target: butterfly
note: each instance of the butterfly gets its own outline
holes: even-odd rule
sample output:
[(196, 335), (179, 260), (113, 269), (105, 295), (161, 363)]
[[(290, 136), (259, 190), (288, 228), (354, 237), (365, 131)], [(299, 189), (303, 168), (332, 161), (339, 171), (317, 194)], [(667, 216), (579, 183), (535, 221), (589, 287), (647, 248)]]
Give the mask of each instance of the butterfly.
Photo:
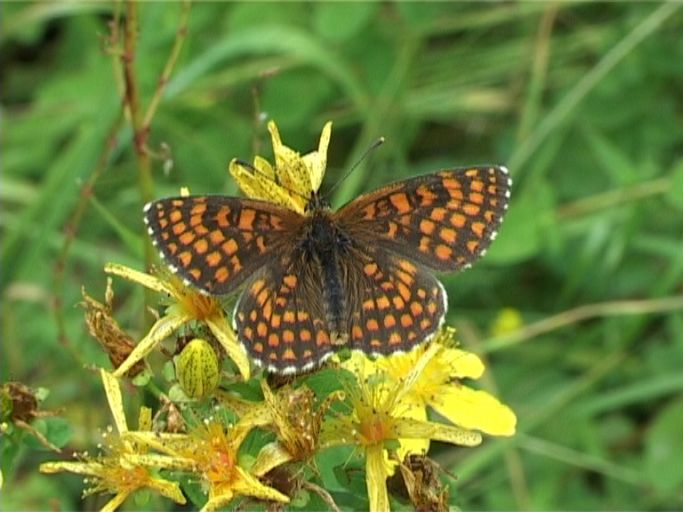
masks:
[(433, 272), (454, 272), (468, 267), (483, 254), (494, 239), (508, 205), (511, 183), (507, 168), (500, 166), (480, 166), (445, 170), (400, 181), (360, 196), (334, 212), (317, 193), (313, 193), (303, 214), (266, 201), (217, 195), (204, 195), (168, 198), (148, 203), (144, 209), (149, 234), (169, 267), (189, 284), (206, 294), (220, 296), (242, 289), (233, 313), (233, 325), (239, 339), (253, 360), (273, 373), (292, 374), (313, 370), (343, 346), (372, 356), (404, 352), (432, 338), (442, 325), (447, 311), (447, 294)]

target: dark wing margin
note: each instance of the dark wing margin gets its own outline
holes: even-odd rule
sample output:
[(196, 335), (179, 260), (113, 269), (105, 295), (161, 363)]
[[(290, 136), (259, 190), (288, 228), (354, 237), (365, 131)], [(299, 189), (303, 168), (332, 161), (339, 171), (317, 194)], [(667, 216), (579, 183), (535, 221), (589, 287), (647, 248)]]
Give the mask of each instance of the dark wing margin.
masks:
[(232, 292), (251, 275), (266, 264), (286, 240), (288, 230), (297, 228), (303, 218), (294, 212), (265, 202), (222, 196), (207, 195), (168, 198), (148, 203), (144, 209), (144, 219), (153, 243), (159, 250), (160, 255), (173, 272), (181, 276), (185, 282), (207, 294), (222, 295)]
[(479, 166), (442, 171), (397, 182), (362, 196), (346, 205), (335, 214), (335, 218), (352, 237), (358, 240), (369, 241), (385, 249), (438, 271), (453, 271), (468, 267), (483, 254), (495, 238), (508, 204), (512, 181), (506, 168), (499, 166)]

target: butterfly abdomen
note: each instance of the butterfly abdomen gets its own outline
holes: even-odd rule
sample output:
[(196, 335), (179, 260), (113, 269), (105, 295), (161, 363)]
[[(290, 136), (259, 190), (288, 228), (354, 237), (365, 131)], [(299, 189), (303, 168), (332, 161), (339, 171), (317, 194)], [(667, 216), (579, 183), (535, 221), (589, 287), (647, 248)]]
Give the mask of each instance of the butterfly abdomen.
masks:
[(341, 277), (341, 266), (350, 245), (350, 240), (334, 223), (327, 212), (320, 211), (313, 214), (303, 241), (305, 259), (319, 268), (323, 295), (324, 307), (330, 332), (336, 334), (342, 333), (346, 308), (346, 296)]

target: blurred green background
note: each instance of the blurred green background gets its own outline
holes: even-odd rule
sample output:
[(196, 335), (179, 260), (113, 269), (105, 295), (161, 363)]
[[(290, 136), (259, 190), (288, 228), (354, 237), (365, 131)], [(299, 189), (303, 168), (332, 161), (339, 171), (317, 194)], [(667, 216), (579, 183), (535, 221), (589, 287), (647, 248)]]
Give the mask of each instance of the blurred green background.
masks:
[[(154, 198), (174, 194), (184, 185), (196, 193), (237, 193), (226, 169), (231, 157), (271, 156), (266, 121), (277, 121), (285, 144), (305, 152), (315, 148), (324, 121), (334, 121), (325, 187), (331, 187), (377, 136), (388, 141), (335, 191), (334, 206), (392, 180), (442, 168), (489, 162), (509, 165), (515, 181), (509, 214), (489, 254), (470, 271), (442, 277), (450, 296), (449, 323), (457, 327), (462, 345), (487, 359), (485, 386), (518, 412), (518, 435), (509, 441), (489, 439), (473, 450), (434, 445), (432, 454), (450, 473), (455, 502), (467, 510), (570, 510), (679, 509), (683, 507), (683, 182), (683, 13), (675, 3), (385, 3), (202, 3), (192, 6), (185, 39), (176, 37), (184, 11), (180, 4), (146, 3), (139, 6), (139, 37), (133, 63), (144, 112), (175, 42), (184, 42), (148, 134)], [(59, 410), (71, 429), (67, 451), (93, 449), (102, 428), (111, 422), (99, 380), (85, 365), (110, 365), (85, 328), (80, 308), (81, 286), (100, 299), (106, 282), (101, 267), (110, 260), (143, 269), (145, 243), (141, 212), (144, 194), (129, 121), (122, 113), (123, 78), (120, 58), (112, 52), (110, 25), (117, 6), (109, 3), (4, 3), (0, 31), (2, 125), (2, 261), (2, 378), (51, 390), (43, 408)], [(42, 476), (36, 471), (40, 461), (56, 458), (29, 440), (17, 447), (2, 438), (2, 509), (79, 508), (82, 482), (76, 475)], [(117, 320), (142, 332), (142, 292), (119, 280), (115, 283)], [(63, 424), (38, 421), (39, 429), (65, 429)]]

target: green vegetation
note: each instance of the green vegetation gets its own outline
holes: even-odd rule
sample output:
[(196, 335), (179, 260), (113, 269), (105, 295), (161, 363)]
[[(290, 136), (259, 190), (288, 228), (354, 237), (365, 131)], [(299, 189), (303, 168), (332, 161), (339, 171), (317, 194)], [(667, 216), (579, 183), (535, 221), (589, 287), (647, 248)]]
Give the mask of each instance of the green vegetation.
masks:
[[(141, 270), (153, 260), (140, 209), (147, 200), (176, 194), (182, 185), (197, 193), (237, 194), (226, 167), (233, 156), (247, 160), (271, 150), (266, 122), (275, 119), (288, 146), (306, 151), (314, 148), (326, 120), (334, 122), (323, 191), (334, 184), (378, 136), (387, 141), (335, 190), (334, 206), (390, 181), (442, 168), (482, 163), (507, 164), (515, 181), (509, 213), (491, 250), (471, 271), (442, 277), (451, 302), (448, 317), (464, 349), (484, 357), (488, 371), (479, 383), (513, 408), (519, 419), (515, 438), (487, 439), (477, 448), (436, 445), (430, 453), (441, 465), (454, 502), (464, 510), (683, 509), (683, 374), (683, 10), (675, 3), (313, 3), (199, 3), (188, 10), (184, 4), (142, 3), (137, 8), (137, 38), (114, 30), (130, 12), (128, 4), (49, 2), (5, 4), (0, 27), (2, 146), (1, 217), (2, 382), (15, 381), (50, 391), (41, 408), (59, 412), (57, 417), (35, 419), (31, 425), (67, 453), (93, 449), (111, 419), (96, 367), (112, 367), (83, 322), (81, 287), (101, 301), (106, 287), (105, 262), (117, 262)], [(39, 463), (57, 458), (27, 432), (10, 424), (0, 439), (3, 509), (94, 508), (106, 502), (97, 497), (81, 503), (82, 479), (76, 475), (40, 475)], [(140, 288), (116, 279), (114, 316), (140, 337), (153, 321)], [(131, 418), (142, 403), (155, 407), (158, 388), (169, 385), (159, 370), (142, 393), (126, 393)], [(171, 501), (129, 499), (127, 508), (171, 508)], [(139, 95), (124, 102), (126, 70)], [(151, 365), (158, 370), (168, 357), (156, 351)]]

